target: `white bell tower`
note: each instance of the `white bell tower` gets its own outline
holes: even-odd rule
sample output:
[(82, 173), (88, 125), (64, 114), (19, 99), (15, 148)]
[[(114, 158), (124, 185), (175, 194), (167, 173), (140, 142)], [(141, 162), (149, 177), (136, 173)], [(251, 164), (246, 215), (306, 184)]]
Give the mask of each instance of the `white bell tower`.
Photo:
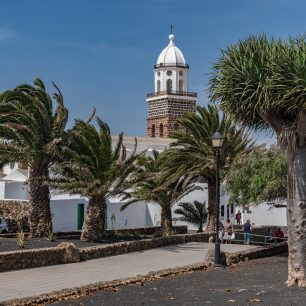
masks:
[(195, 112), (196, 106), (196, 100), (197, 94), (195, 93), (188, 92), (188, 79), (189, 67), (186, 63), (183, 55), (179, 48), (175, 46), (174, 41), (175, 37), (172, 32), (172, 25), (171, 28), (171, 33), (169, 36), (169, 43), (167, 47), (163, 49), (158, 58), (157, 62), (154, 66), (154, 92), (147, 95), (148, 108), (147, 127), (147, 135), (150, 137), (170, 137), (171, 131), (181, 129), (181, 128), (176, 121), (186, 112)]
[(169, 38), (170, 41), (168, 45), (161, 53), (154, 68), (155, 78), (155, 92), (171, 91), (178, 92), (188, 92), (188, 77), (189, 67), (185, 64), (185, 60), (183, 54), (174, 44), (175, 35), (171, 34), (170, 33)]

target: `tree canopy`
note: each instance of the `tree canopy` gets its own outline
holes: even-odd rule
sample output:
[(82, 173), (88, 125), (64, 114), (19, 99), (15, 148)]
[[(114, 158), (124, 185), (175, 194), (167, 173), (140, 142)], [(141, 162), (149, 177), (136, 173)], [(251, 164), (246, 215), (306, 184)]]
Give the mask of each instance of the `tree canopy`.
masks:
[(101, 239), (103, 233), (106, 207), (106, 200), (120, 194), (128, 188), (128, 178), (137, 168), (137, 160), (139, 155), (136, 152), (136, 140), (134, 150), (129, 155), (123, 143), (123, 133), (119, 134), (116, 145), (113, 148), (112, 139), (109, 126), (99, 118), (97, 116), (97, 128), (91, 123), (77, 119), (72, 129), (68, 131), (67, 143), (62, 147), (58, 148), (62, 153), (63, 160), (56, 164), (54, 168), (55, 177), (51, 179), (51, 186), (62, 192), (67, 192), (71, 194), (78, 194), (87, 197), (89, 201), (87, 209), (87, 213), (82, 230), (81, 240), (97, 240)]
[(39, 79), (34, 80), (34, 86), (26, 84), (19, 85), (15, 89), (4, 92), (0, 96), (0, 165), (13, 162), (20, 162), (29, 167), (29, 185), (30, 215), (29, 219), (30, 231), (32, 236), (45, 236), (52, 231), (52, 224), (50, 208), (50, 202), (49, 187), (42, 182), (47, 181), (49, 177), (49, 168), (60, 159), (59, 152), (54, 152), (54, 147), (62, 142), (68, 118), (68, 111), (65, 106), (62, 94), (58, 88), (53, 82), (56, 92), (53, 96), (56, 103), (54, 108), (52, 97), (47, 93), (44, 83)]
[(284, 154), (276, 145), (268, 149), (262, 146), (254, 148), (247, 156), (241, 156), (237, 157), (228, 171), (225, 176), (225, 185), (224, 190), (229, 196), (229, 205), (236, 205), (240, 206), (254, 204), (258, 204), (263, 202), (267, 202), (275, 207), (286, 206), (287, 190), (287, 183), (288, 167), (286, 158)]
[(176, 215), (177, 214), (181, 216), (177, 218), (179, 221), (183, 221), (191, 224), (196, 226), (198, 228), (198, 232), (202, 232), (203, 231), (203, 227), (207, 220), (207, 211), (205, 206), (206, 204), (205, 202), (203, 203), (196, 200), (192, 202), (194, 203), (188, 202), (181, 202), (178, 206), (178, 207), (175, 211)]

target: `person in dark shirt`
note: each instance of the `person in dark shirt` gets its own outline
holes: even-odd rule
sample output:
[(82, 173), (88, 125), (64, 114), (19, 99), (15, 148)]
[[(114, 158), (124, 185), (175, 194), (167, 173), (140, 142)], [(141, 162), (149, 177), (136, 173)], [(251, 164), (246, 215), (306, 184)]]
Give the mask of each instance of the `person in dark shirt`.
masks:
[(244, 238), (244, 242), (245, 244), (249, 244), (251, 236), (251, 225), (250, 220), (247, 220), (245, 224), (243, 226)]
[(282, 242), (285, 240), (279, 238), (284, 238), (284, 233), (281, 229), (281, 228), (278, 227), (276, 232), (275, 235), (278, 239), (277, 238), (277, 242)]
[(239, 209), (235, 217), (237, 224), (237, 225), (241, 225), (241, 213)]

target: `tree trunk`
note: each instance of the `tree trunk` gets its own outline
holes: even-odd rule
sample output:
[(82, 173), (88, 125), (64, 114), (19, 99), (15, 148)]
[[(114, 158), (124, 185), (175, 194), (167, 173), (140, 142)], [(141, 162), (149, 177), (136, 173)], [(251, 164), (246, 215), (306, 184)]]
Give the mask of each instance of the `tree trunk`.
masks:
[(106, 201), (100, 197), (91, 197), (88, 204), (87, 209), (87, 211), (84, 223), (82, 229), (81, 240), (84, 241), (99, 241), (102, 239), (105, 219), (104, 221), (104, 219), (105, 213), (104, 215), (106, 205)]
[(288, 198), (287, 213), (288, 235), (288, 247), (289, 251), (288, 264), (288, 285), (292, 285), (296, 284), (301, 287), (306, 287), (306, 148), (302, 148), (288, 153)]
[(48, 167), (41, 167), (40, 169), (36, 169), (30, 168), (29, 173), (29, 198), (30, 206), (29, 221), (30, 233), (31, 237), (46, 237), (52, 230), (52, 221), (50, 207), (50, 195), (49, 186), (43, 184), (45, 180), (49, 179)]
[(210, 180), (209, 179), (207, 183), (208, 187), (208, 197), (207, 216), (207, 230), (211, 232), (216, 230), (216, 217), (215, 213), (216, 205), (216, 184), (214, 179)]
[(164, 205), (162, 206), (161, 219), (161, 231), (163, 236), (167, 236), (171, 235), (173, 231), (172, 222), (172, 214), (170, 205)]

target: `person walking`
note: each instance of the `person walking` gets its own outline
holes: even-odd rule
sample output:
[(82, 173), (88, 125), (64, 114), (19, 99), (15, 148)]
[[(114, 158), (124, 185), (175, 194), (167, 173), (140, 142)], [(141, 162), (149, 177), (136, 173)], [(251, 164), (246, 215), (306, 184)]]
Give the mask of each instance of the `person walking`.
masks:
[(251, 233), (252, 227), (250, 221), (251, 220), (247, 220), (245, 224), (244, 223), (242, 230), (243, 228), (244, 236), (244, 242), (245, 244), (249, 244), (250, 243)]
[(239, 209), (235, 217), (237, 225), (241, 225), (241, 213)]
[(228, 218), (226, 221), (225, 226), (224, 224), (225, 230), (224, 237), (225, 243), (230, 243), (232, 237), (233, 231), (233, 225), (230, 219)]
[(222, 243), (223, 239), (223, 233), (224, 227), (221, 221), (219, 219), (218, 226), (218, 232), (219, 242)]

